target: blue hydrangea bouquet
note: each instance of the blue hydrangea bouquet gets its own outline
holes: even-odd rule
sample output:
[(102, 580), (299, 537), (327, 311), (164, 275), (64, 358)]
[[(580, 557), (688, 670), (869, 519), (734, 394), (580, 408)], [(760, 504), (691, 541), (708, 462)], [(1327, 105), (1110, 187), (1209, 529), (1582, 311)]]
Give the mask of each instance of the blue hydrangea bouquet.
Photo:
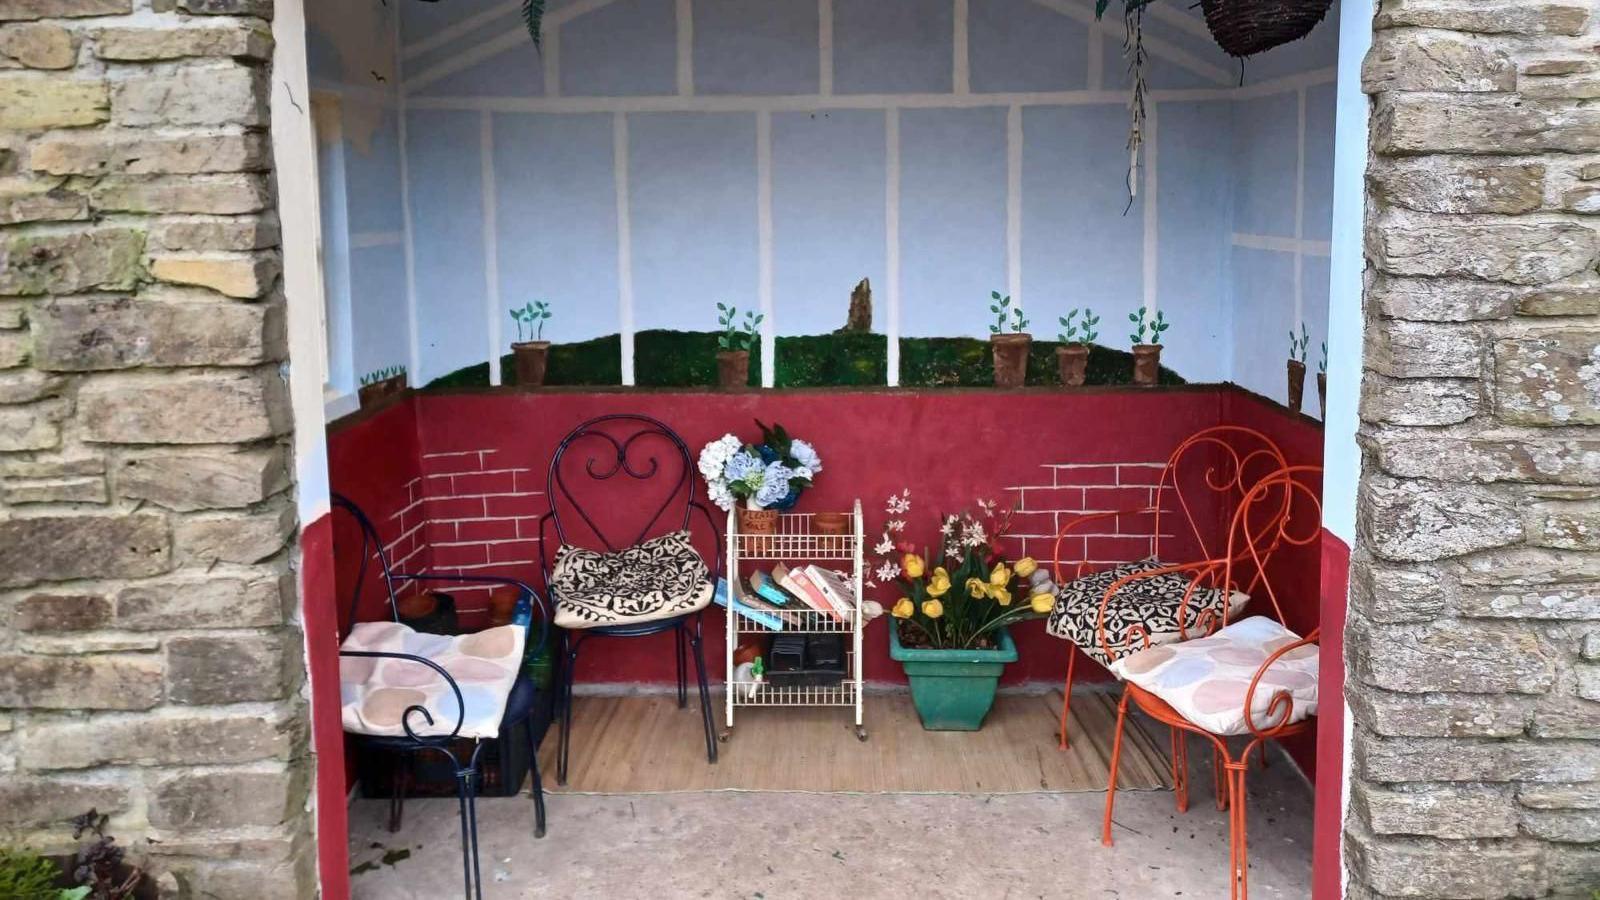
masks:
[(757, 420), (762, 435), (759, 443), (747, 444), (731, 433), (706, 445), (700, 453), (698, 467), (707, 484), (709, 498), (722, 509), (771, 510), (778, 511), (792, 508), (822, 468), (822, 463), (815, 449), (808, 442), (791, 437), (781, 425), (768, 426)]

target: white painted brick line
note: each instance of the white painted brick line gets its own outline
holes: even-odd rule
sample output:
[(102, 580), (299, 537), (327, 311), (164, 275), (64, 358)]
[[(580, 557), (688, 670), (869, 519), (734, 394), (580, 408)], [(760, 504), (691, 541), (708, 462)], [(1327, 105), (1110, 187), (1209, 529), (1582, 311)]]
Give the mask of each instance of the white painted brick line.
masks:
[(481, 454), (481, 451), (458, 451), (427, 453), (423, 454), (422, 459), (435, 459), (459, 457), (471, 455), (476, 456)]

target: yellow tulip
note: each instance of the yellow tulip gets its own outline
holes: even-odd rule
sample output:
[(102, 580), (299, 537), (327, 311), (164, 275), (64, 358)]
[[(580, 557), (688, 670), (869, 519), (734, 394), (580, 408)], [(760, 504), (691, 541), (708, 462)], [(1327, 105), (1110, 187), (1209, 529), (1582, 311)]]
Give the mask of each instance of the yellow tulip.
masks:
[(910, 618), (915, 611), (915, 606), (913, 602), (910, 598), (902, 597), (892, 608), (891, 613), (894, 617), (903, 619)]
[(997, 586), (1004, 586), (1012, 579), (1012, 572), (1002, 563), (997, 563), (989, 575), (989, 584)]
[(929, 580), (926, 591), (929, 596), (937, 598), (946, 594), (951, 587), (951, 583), (948, 576), (943, 568), (936, 568)]
[(913, 579), (921, 577), (925, 571), (925, 562), (921, 557), (913, 553), (905, 553), (902, 559), (902, 568), (906, 576)]
[(1030, 599), (1030, 604), (1033, 611), (1038, 614), (1045, 614), (1050, 612), (1054, 608), (1055, 599), (1050, 593), (1039, 593), (1033, 595)]
[(996, 601), (1002, 606), (1008, 606), (1012, 600), (1011, 592), (1006, 587), (1000, 586), (991, 586), (988, 590), (989, 596)]
[(1014, 568), (1016, 576), (1025, 578), (1030, 577), (1037, 569), (1037, 563), (1032, 557), (1023, 557), (1015, 563)]
[(968, 579), (965, 586), (970, 597), (977, 599), (981, 599), (988, 595), (988, 585), (979, 578), (974, 577)]
[(926, 600), (922, 605), (922, 611), (923, 615), (930, 619), (937, 619), (941, 617), (944, 611), (942, 602), (936, 599)]

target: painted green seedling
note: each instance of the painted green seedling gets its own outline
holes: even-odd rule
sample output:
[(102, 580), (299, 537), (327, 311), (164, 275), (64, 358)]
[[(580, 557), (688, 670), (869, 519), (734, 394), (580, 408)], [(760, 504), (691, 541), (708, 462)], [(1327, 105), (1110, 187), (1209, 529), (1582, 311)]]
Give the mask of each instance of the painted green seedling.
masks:
[(1008, 314), (1013, 319), (1009, 329), (1014, 333), (1022, 333), (1029, 323), (1020, 305), (1013, 307), (1010, 295), (1003, 296), (997, 291), (991, 291), (990, 312), (996, 316), (995, 324), (990, 325), (989, 329), (992, 334), (1000, 334), (1006, 331)]
[[(1063, 330), (1058, 335), (1059, 342), (1065, 344), (1078, 344), (1089, 345), (1099, 336), (1096, 327), (1100, 321), (1099, 317), (1094, 315), (1091, 308), (1080, 309), (1074, 308), (1064, 317), (1059, 317), (1059, 322)], [(1083, 319), (1074, 322), (1079, 312), (1083, 312)]]
[(737, 307), (717, 302), (719, 328), (718, 349), (724, 351), (740, 350), (748, 352), (755, 345), (758, 328), (764, 319), (764, 314), (746, 310), (742, 324), (737, 320)]
[(406, 367), (402, 365), (395, 365), (382, 368), (366, 374), (360, 377), (359, 382), (362, 387), (375, 384), (406, 373)]
[(1298, 361), (1305, 364), (1309, 347), (1309, 336), (1305, 323), (1301, 322), (1300, 334), (1296, 335), (1292, 328), (1289, 332), (1290, 343), (1289, 348), (1289, 359)]
[(1130, 340), (1134, 346), (1145, 344), (1162, 345), (1162, 334), (1172, 326), (1164, 318), (1164, 312), (1158, 310), (1153, 319), (1149, 318), (1147, 308), (1142, 305), (1138, 310), (1129, 314), (1128, 319), (1135, 325), (1136, 330), (1130, 334)]
[(518, 326), (518, 342), (527, 342), (529, 338), (527, 332), (532, 332), (532, 341), (542, 341), (542, 329), (544, 321), (552, 318), (549, 301), (533, 301), (521, 308), (514, 308), (508, 311)]

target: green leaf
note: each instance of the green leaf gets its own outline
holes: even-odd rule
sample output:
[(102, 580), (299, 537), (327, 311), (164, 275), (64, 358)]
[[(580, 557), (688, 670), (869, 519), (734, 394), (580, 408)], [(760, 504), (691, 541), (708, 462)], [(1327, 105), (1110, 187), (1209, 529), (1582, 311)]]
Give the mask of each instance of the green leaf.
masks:
[(542, 49), (542, 20), (545, 10), (546, 0), (522, 0), (521, 13), (525, 26), (537, 51)]
[(1001, 294), (997, 291), (991, 291), (991, 298), (997, 301), (1001, 299)]

